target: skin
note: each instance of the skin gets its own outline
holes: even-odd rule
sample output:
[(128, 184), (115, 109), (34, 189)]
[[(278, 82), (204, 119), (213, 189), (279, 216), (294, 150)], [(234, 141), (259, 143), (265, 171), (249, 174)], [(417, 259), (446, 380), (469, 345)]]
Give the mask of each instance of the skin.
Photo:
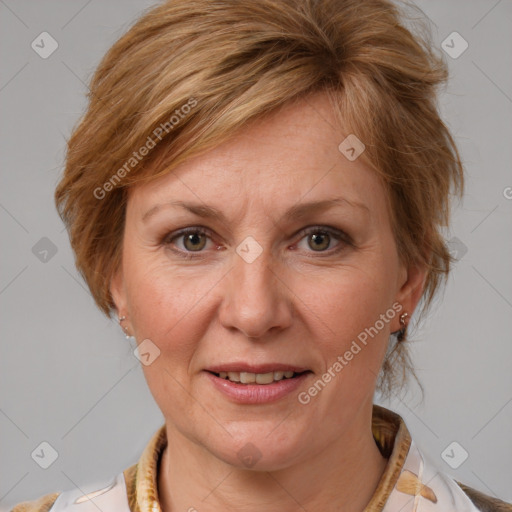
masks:
[[(392, 232), (384, 187), (375, 173), (359, 158), (351, 163), (337, 148), (347, 134), (338, 128), (325, 93), (318, 93), (249, 125), (225, 143), (180, 165), (172, 173), (131, 189), (128, 200), (121, 267), (111, 282), (111, 290), (119, 315), (127, 316), (122, 325), (140, 341), (148, 338), (161, 350), (160, 356), (143, 369), (150, 391), (165, 417), (168, 444), (161, 461), (158, 480), (159, 498), (163, 512), (194, 509), (201, 511), (266, 511), (327, 510), (362, 511), (374, 493), (387, 461), (381, 456), (371, 433), (372, 404), (377, 375), (382, 363), (390, 333), (400, 328), (398, 313), (306, 406), (297, 401), (298, 392), (306, 390), (350, 348), (351, 342), (398, 301), (411, 316), (424, 287), (425, 271), (415, 267), (406, 268), (400, 263)], [(233, 361), (255, 363), (279, 362), (308, 367), (312, 372), (299, 390), (275, 402), (255, 405), (236, 404), (212, 386), (204, 371), (207, 366)], [(341, 197), (362, 208), (345, 202), (326, 211), (286, 221), (283, 213), (298, 203)], [(143, 221), (144, 214), (156, 206), (180, 199), (213, 206), (225, 213), (226, 221), (201, 218), (179, 207), (163, 206)], [(250, 264), (237, 254), (236, 247), (250, 235), (264, 251)], [(316, 242), (302, 229), (317, 226), (316, 235), (328, 226), (350, 235), (346, 242), (333, 236)], [(256, 465), (248, 469), (236, 455), (250, 441), (262, 455)], [(175, 237), (178, 229), (203, 226), (211, 232), (187, 243), (187, 236)], [(197, 256), (187, 261), (186, 253)]]

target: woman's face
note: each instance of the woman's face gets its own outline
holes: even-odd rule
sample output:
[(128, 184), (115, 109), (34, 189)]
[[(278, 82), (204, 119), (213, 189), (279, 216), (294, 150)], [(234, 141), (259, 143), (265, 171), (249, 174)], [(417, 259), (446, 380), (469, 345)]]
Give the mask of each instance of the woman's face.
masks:
[[(419, 298), (424, 276), (420, 271), (401, 267), (392, 233), (384, 189), (376, 175), (358, 158), (351, 162), (337, 147), (349, 134), (339, 132), (325, 95), (319, 94), (248, 127), (226, 143), (179, 166), (175, 171), (150, 183), (135, 187), (129, 194), (121, 268), (111, 286), (119, 314), (127, 316), (124, 325), (140, 342), (144, 372), (150, 389), (165, 418), (168, 429), (221, 460), (237, 466), (277, 469), (307, 458), (338, 442), (347, 441), (356, 430), (368, 429), (376, 378), (383, 360), (390, 332), (399, 329), (399, 313), (406, 311), (411, 314)], [(229, 378), (257, 383), (238, 383), (226, 379), (223, 372), (232, 372)], [(283, 371), (294, 371), (297, 376), (285, 380)]]

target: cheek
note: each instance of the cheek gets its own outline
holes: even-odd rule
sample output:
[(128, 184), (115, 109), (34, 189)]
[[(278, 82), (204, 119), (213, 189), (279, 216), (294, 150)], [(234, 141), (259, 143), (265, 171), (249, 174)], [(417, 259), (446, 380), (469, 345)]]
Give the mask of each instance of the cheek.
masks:
[[(303, 298), (305, 306), (303, 310), (316, 327), (314, 338), (323, 366), (323, 371), (330, 373), (324, 377), (330, 382), (321, 394), (322, 398), (315, 404), (319, 411), (330, 403), (342, 404), (345, 406), (333, 415), (333, 421), (338, 421), (340, 416), (351, 415), (352, 409), (373, 395), (375, 382), (380, 370), (388, 342), (392, 321), (396, 314), (392, 307), (394, 298), (393, 277), (394, 273), (388, 262), (394, 261), (391, 253), (386, 256), (386, 251), (378, 251), (374, 253), (369, 253), (356, 264), (333, 270), (326, 278), (315, 281), (306, 280), (300, 281), (300, 287), (296, 288), (298, 296)], [(312, 389), (312, 397), (317, 391)], [(387, 321), (382, 321), (382, 314)]]
[(297, 295), (310, 311), (309, 318), (319, 318), (317, 323), (324, 334), (323, 340), (335, 346), (348, 342), (353, 339), (366, 328), (373, 326), (378, 319), (383, 314), (391, 307), (393, 299), (393, 290), (389, 277), (392, 273), (376, 264), (373, 268), (369, 266), (345, 268), (334, 270), (324, 279), (314, 281), (304, 280), (298, 282), (294, 290)]
[[(149, 338), (163, 351), (175, 358), (180, 358), (192, 352), (198, 339), (201, 339), (201, 324), (197, 319), (208, 300), (207, 295), (219, 279), (206, 269), (188, 268), (186, 272), (168, 264), (164, 258), (144, 256), (144, 261), (134, 258), (126, 257), (125, 274), (127, 278), (127, 289), (130, 318), (138, 340)], [(201, 272), (204, 277), (197, 277), (197, 272)], [(195, 278), (191, 278), (195, 272)]]
[[(205, 299), (205, 292), (211, 288), (204, 281), (209, 281), (211, 277), (204, 280), (188, 278), (161, 262), (152, 262), (150, 258), (146, 258), (143, 264), (125, 265), (129, 277), (127, 289), (129, 300), (129, 311), (137, 341), (149, 339), (159, 348), (160, 354), (152, 364), (142, 367), (149, 388), (156, 402), (167, 418), (172, 417), (175, 411), (179, 410), (181, 414), (195, 414), (187, 393), (183, 393), (183, 385), (188, 382), (190, 363), (198, 346), (198, 341), (205, 337), (202, 331), (203, 325), (198, 321)], [(169, 402), (169, 396), (173, 397), (173, 407)]]

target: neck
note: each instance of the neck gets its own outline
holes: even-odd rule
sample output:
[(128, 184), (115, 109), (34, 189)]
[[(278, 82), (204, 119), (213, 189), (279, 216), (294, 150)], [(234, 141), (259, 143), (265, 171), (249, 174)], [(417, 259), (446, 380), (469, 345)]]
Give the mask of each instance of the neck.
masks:
[(299, 509), (312, 510), (340, 510), (352, 512), (362, 512), (373, 495), (388, 461), (381, 455), (371, 432), (371, 412), (365, 428), (355, 421), (350, 433), (341, 436), (334, 445), (329, 445), (323, 452), (315, 454), (314, 458), (304, 459), (294, 465), (275, 471), (256, 471), (236, 468), (220, 460), (167, 425), (166, 429), (168, 444), (162, 456), (158, 472), (158, 493), (162, 512), (188, 511), (212, 512), (221, 510), (230, 511), (260, 511), (263, 507), (266, 511), (295, 512)]

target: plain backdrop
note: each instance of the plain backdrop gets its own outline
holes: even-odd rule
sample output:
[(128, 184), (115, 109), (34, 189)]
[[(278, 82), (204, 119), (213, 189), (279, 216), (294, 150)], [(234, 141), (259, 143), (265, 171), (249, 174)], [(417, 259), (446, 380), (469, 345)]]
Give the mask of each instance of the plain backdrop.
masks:
[[(85, 106), (86, 85), (102, 55), (152, 1), (145, 0), (46, 0), (0, 0), (0, 45), (1, 171), (0, 216), (2, 239), (0, 281), (1, 326), (0, 389), (0, 508), (5, 511), (17, 503), (52, 492), (78, 487), (87, 492), (136, 462), (147, 442), (164, 420), (147, 387), (140, 364), (133, 354), (133, 342), (126, 341), (117, 324), (106, 319), (95, 306), (87, 288), (75, 270), (68, 237), (53, 205), (53, 190), (63, 167), (65, 141)], [(512, 334), (512, 61), (512, 2), (508, 0), (423, 0), (417, 3), (431, 20), (434, 43), (442, 50), (443, 41), (457, 54), (468, 43), (468, 48), (455, 58), (445, 53), (451, 75), (449, 85), (440, 97), (442, 113), (457, 140), (468, 173), (465, 200), (457, 206), (448, 238), (458, 261), (446, 287), (424, 325), (416, 330), (413, 346), (414, 362), (426, 393), (422, 403), (415, 387), (405, 398), (383, 403), (402, 415), (417, 444), (440, 469), (487, 494), (512, 502)], [(59, 45), (49, 57), (43, 59), (31, 44), (46, 31)], [(49, 443), (59, 456), (47, 470), (39, 466), (34, 455)], [(468, 457), (454, 470), (441, 455), (454, 441), (457, 460)], [(52, 48), (47, 38), (46, 51)]]

